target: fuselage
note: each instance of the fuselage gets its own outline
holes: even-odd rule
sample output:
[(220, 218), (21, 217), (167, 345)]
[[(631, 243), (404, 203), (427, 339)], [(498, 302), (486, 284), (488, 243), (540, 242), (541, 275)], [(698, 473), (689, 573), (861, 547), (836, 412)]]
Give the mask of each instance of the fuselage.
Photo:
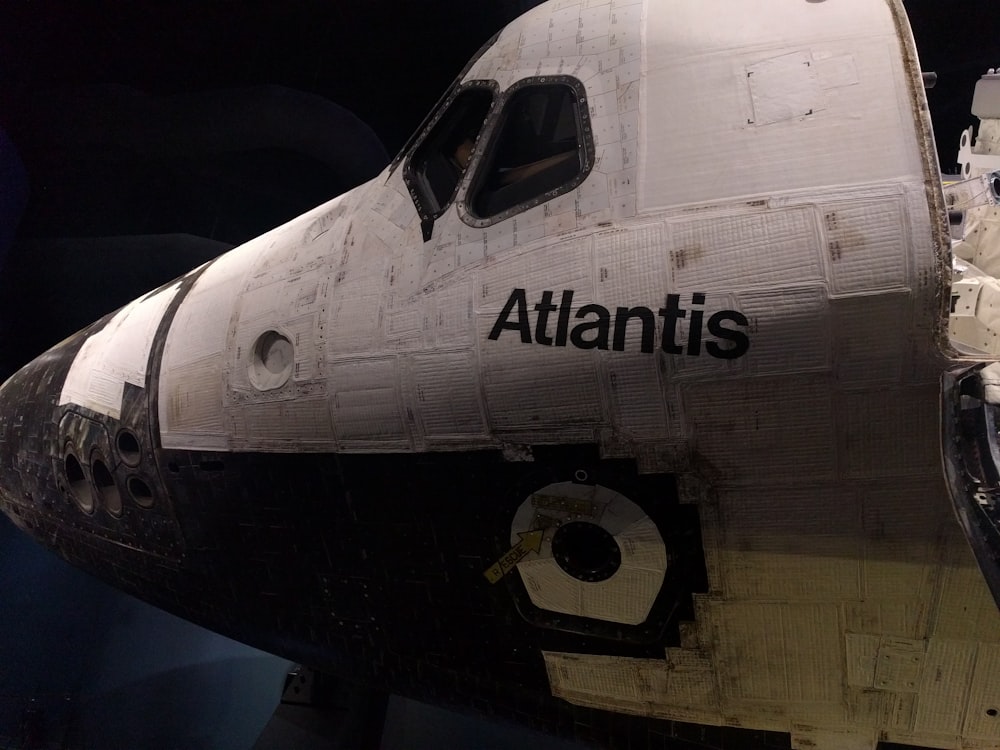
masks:
[(404, 153), (378, 177), (126, 306), (40, 356), (0, 388), (0, 503), (13, 520), (70, 561), (171, 612), (289, 658), (444, 702), (485, 702), (542, 723), (617, 711), (654, 733), (664, 720), (790, 732), (795, 746), (840, 747), (844, 736), (871, 748), (880, 739), (943, 747), (1000, 740), (991, 676), (1000, 657), (1000, 617), (951, 512), (940, 463), (939, 377), (949, 364), (945, 339), (951, 246), (916, 55), (898, 2), (636, 3), (548, 2), (509, 26), (473, 60)]

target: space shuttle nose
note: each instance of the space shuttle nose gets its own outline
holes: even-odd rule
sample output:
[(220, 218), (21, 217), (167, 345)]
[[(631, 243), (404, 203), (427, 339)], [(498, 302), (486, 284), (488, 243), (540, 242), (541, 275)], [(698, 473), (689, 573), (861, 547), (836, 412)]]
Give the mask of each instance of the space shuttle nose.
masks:
[(13, 411), (10, 397), (14, 389), (11, 384), (17, 376), (16, 373), (5, 380), (0, 386), (0, 458), (0, 498), (4, 497), (12, 471), (11, 466), (11, 459), (13, 455), (14, 429)]
[(54, 508), (62, 483), (57, 473), (61, 456), (59, 436), (59, 404), (63, 382), (76, 354), (87, 337), (82, 331), (44, 353), (9, 377), (0, 387), (0, 508), (18, 524), (34, 532), (37, 519), (48, 509)]
[[(44, 452), (41, 425), (34, 421), (33, 416), (47, 404), (50, 410), (58, 400), (58, 391), (54, 395), (46, 392), (52, 380), (46, 376), (47, 363), (35, 361), (15, 373), (0, 386), (0, 495), (4, 511), (17, 522), (21, 505), (32, 503), (37, 494), (38, 471), (37, 466)], [(51, 360), (51, 356), (43, 355), (42, 359)]]

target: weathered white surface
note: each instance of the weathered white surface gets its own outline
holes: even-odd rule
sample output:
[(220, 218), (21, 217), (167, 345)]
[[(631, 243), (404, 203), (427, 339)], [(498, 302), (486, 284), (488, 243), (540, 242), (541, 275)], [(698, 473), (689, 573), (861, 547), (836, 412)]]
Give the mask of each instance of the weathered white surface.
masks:
[(132, 302), (117, 312), (102, 330), (86, 340), (67, 374), (60, 397), (60, 405), (74, 403), (114, 418), (120, 417), (125, 382), (144, 388), (148, 359), (159, 323), (178, 288), (177, 283)]
[[(919, 75), (904, 63), (910, 40), (898, 38), (899, 3), (880, 0), (666, 2), (562, 0), (535, 9), (510, 27), (468, 73), (468, 79), (494, 79), (502, 89), (529, 75), (573, 74), (585, 85), (598, 164), (578, 189), (484, 229), (466, 224), (462, 202), (479, 157), (427, 243), (398, 169), (233, 252), (207, 269), (181, 306), (167, 339), (159, 390), (160, 437), (165, 448), (255, 451), (402, 451), (498, 449), (524, 458), (531, 444), (597, 443), (604, 455), (635, 457), (641, 470), (678, 473), (685, 501), (699, 503), (709, 584), (678, 647), (656, 660), (545, 653), (553, 693), (577, 703), (665, 718), (788, 731), (797, 747), (872, 748), (877, 739), (955, 748), (1000, 742), (997, 681), (1000, 617), (952, 516), (939, 465), (938, 379), (942, 364), (934, 336), (942, 322), (944, 222), (928, 204), (931, 142), (921, 125)], [(613, 533), (636, 544), (633, 571), (594, 585), (572, 580), (542, 555), (520, 565), (540, 607), (606, 620), (639, 623), (667, 556), (647, 524), (638, 517)], [(269, 330), (291, 340), (294, 371), (281, 387), (257, 389), (248, 374), (254, 343)], [(717, 314), (750, 343), (737, 357), (713, 356), (727, 338), (707, 323)], [(562, 345), (538, 340), (557, 337), (557, 312), (543, 325), (538, 310), (567, 299)], [(585, 317), (591, 326), (586, 338), (567, 333)], [(533, 528), (518, 515), (511, 533)], [(661, 311), (673, 304), (686, 312), (673, 318)]]
[[(724, 196), (769, 196), (789, 190), (864, 183), (886, 175), (913, 173), (918, 163), (908, 91), (897, 87), (903, 73), (888, 3), (871, 2), (751, 4), (713, 0), (703, 3), (649, 3), (646, 7), (646, 44), (643, 49), (642, 121), (656, 125), (642, 129), (638, 203), (640, 212), (681, 204), (698, 204)], [(808, 158), (803, 162), (787, 156), (807, 150)]]

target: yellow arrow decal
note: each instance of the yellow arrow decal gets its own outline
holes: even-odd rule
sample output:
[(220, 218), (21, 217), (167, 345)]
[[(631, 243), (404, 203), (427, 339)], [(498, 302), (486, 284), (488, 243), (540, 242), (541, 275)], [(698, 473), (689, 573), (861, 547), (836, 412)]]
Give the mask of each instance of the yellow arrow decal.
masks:
[(483, 574), (489, 582), (495, 584), (511, 571), (525, 557), (531, 552), (536, 552), (540, 551), (544, 530), (539, 529), (525, 532), (517, 532), (521, 540), (506, 553)]

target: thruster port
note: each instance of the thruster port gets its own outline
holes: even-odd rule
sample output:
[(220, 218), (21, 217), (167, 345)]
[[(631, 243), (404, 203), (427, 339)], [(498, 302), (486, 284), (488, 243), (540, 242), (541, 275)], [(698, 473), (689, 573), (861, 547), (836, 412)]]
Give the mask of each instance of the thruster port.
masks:
[(94, 510), (94, 498), (92, 490), (79, 461), (73, 453), (67, 453), (64, 460), (65, 473), (69, 492), (80, 509), (86, 513), (91, 514)]
[(123, 429), (118, 433), (116, 444), (119, 454), (123, 462), (130, 466), (137, 466), (141, 458), (141, 447), (138, 438), (135, 433), (128, 429)]
[(152, 508), (154, 504), (154, 498), (152, 490), (144, 480), (136, 476), (128, 477), (127, 484), (127, 488), (130, 495), (134, 502), (140, 507), (146, 509)]
[(100, 495), (105, 508), (113, 516), (122, 516), (122, 501), (120, 492), (108, 467), (101, 459), (95, 457), (92, 462), (92, 471), (95, 485)]

